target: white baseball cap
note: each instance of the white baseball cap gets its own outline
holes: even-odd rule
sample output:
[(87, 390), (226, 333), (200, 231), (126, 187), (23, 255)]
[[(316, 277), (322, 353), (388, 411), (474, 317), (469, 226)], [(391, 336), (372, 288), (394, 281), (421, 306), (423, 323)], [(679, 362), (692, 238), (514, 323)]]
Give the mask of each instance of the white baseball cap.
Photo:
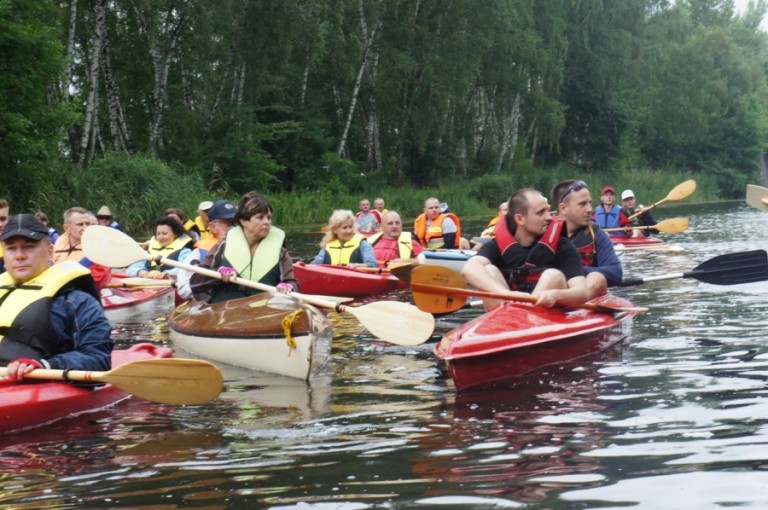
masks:
[(199, 204), (198, 209), (200, 211), (207, 211), (213, 206), (213, 202), (211, 201), (204, 201)]
[(632, 190), (627, 189), (622, 192), (621, 197), (622, 200), (629, 198), (634, 198), (634, 194), (632, 191)]

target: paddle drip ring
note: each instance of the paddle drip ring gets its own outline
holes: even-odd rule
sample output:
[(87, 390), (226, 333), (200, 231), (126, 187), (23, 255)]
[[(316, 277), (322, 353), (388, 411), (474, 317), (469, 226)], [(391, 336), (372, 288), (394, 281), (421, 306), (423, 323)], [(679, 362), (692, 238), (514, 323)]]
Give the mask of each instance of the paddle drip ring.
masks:
[(286, 340), (287, 344), (289, 347), (288, 357), (290, 357), (293, 349), (297, 347), (296, 341), (294, 339), (291, 332), (293, 324), (305, 311), (301, 308), (289, 314), (282, 319), (281, 323)]

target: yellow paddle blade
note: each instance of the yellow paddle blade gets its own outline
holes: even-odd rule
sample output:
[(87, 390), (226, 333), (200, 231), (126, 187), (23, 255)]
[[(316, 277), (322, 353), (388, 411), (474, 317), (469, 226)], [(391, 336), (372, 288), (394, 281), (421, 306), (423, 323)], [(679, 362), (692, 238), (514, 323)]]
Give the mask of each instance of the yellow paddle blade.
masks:
[(696, 189), (697, 185), (695, 180), (688, 180), (678, 185), (669, 192), (666, 198), (667, 201), (678, 201), (688, 197), (694, 193)]
[(657, 225), (646, 227), (658, 230), (659, 232), (671, 234), (681, 233), (688, 229), (690, 222), (689, 218), (680, 217), (662, 220), (656, 224)]
[(667, 201), (676, 201), (681, 200), (691, 195), (696, 189), (696, 184), (695, 180), (688, 180), (678, 185), (670, 191), (665, 198), (637, 212), (629, 217), (628, 220), (633, 220), (643, 213)]
[(390, 273), (397, 277), (399, 279), (408, 282), (410, 281), (410, 276), (413, 269), (419, 264), (417, 260), (413, 262), (408, 262), (394, 263), (389, 265)]
[[(67, 378), (73, 381), (109, 383), (126, 392), (147, 400), (160, 403), (184, 405), (205, 403), (217, 397), (223, 388), (223, 378), (218, 368), (209, 362), (201, 360), (173, 358), (161, 358), (135, 361), (121, 365), (107, 372), (71, 370), (67, 372)], [(36, 369), (25, 375), (25, 379), (52, 380), (64, 381), (64, 370)], [(5, 375), (5, 368), (0, 368), (0, 376)]]

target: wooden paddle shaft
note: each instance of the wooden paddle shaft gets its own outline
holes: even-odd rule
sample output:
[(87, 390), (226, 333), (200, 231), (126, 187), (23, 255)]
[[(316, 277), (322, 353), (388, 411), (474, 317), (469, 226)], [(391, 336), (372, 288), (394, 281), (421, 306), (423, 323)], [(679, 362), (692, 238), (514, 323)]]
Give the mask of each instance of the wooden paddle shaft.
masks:
[[(169, 266), (175, 267), (207, 276), (216, 279), (222, 279), (222, 275), (217, 271), (176, 261), (171, 259), (163, 258), (162, 263)], [(290, 292), (290, 295), (304, 302), (317, 306), (339, 310), (342, 305), (335, 302), (317, 297), (296, 292)], [(235, 276), (233, 276), (229, 281), (234, 284), (267, 292), (276, 291), (275, 287)], [(151, 261), (151, 256), (147, 254)]]
[[(445, 294), (451, 294), (470, 297), (477, 297), (491, 299), (509, 300), (530, 303), (535, 303), (539, 300), (536, 297), (522, 294), (510, 295), (508, 294), (466, 289), (455, 287), (446, 287), (438, 285), (421, 284), (412, 282), (411, 286), (414, 291), (431, 292)], [(606, 308), (592, 303), (584, 303), (575, 308), (583, 308), (598, 311), (606, 311)]]

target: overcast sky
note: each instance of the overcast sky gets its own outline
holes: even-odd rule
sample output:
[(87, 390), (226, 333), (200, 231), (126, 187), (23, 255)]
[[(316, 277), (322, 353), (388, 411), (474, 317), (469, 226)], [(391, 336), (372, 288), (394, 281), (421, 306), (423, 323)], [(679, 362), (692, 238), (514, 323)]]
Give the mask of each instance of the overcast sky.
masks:
[[(742, 13), (745, 11), (749, 3), (749, 0), (734, 0), (734, 4), (737, 12)], [(768, 19), (764, 18), (761, 24), (764, 31), (768, 31)]]

